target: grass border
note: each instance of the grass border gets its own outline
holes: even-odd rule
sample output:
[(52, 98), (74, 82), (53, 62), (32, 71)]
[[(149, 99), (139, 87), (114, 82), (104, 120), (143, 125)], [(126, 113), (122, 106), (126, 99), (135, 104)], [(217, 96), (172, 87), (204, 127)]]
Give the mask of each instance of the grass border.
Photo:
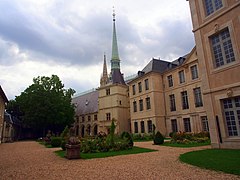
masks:
[[(154, 152), (158, 150), (155, 150), (146, 148), (142, 148), (134, 146), (132, 149), (119, 151), (100, 152), (96, 153), (82, 153), (80, 154), (81, 158), (81, 159), (85, 159), (102, 158), (117, 156), (122, 155), (136, 154), (143, 153)], [(65, 152), (66, 151), (60, 150), (53, 152), (58, 156), (64, 158)]]
[(184, 148), (188, 148), (195, 147), (204, 146), (211, 145), (211, 144), (210, 140), (209, 142), (199, 143), (194, 143), (184, 144), (172, 143), (169, 141), (165, 142), (163, 142), (165, 143), (161, 145), (164, 146), (173, 147)]
[(231, 174), (238, 175), (240, 176), (240, 150), (238, 149), (204, 149), (206, 150), (201, 150), (188, 152), (180, 155), (179, 160), (184, 163), (190, 164), (201, 168), (217, 171), (222, 171), (222, 172)]

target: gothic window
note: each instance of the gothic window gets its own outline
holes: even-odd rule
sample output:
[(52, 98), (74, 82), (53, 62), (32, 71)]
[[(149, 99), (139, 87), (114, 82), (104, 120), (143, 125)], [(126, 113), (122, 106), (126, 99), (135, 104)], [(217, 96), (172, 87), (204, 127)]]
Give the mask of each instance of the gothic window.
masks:
[(106, 90), (106, 95), (110, 95), (110, 88), (109, 88), (107, 89)]

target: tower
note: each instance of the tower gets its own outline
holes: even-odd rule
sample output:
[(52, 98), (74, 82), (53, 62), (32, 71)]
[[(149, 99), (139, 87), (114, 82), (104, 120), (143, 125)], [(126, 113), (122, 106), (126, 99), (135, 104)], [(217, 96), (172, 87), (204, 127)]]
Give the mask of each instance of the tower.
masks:
[(113, 12), (113, 21), (112, 48), (111, 67), (111, 71), (109, 77), (109, 79), (107, 75), (106, 58), (104, 55), (103, 74), (101, 81), (101, 85), (98, 89), (99, 93), (98, 101), (99, 107), (98, 115), (99, 123), (99, 131), (107, 133), (109, 132), (112, 120), (114, 120), (116, 127), (115, 133), (121, 133), (124, 131), (130, 131), (130, 117), (129, 106), (128, 91), (128, 87), (125, 83), (122, 75), (120, 71), (120, 60), (118, 50), (116, 30), (115, 21), (115, 12)]
[(100, 82), (100, 86), (104, 86), (104, 85), (108, 84), (109, 80), (107, 70), (106, 60), (106, 56), (104, 53), (104, 59), (103, 68), (103, 72)]
[(114, 10), (113, 12), (113, 28), (112, 45), (112, 49), (111, 66), (111, 80), (113, 84), (125, 84), (123, 77), (120, 70), (120, 60), (118, 51), (118, 47), (116, 31), (116, 27), (115, 23), (116, 21), (115, 17), (116, 15)]

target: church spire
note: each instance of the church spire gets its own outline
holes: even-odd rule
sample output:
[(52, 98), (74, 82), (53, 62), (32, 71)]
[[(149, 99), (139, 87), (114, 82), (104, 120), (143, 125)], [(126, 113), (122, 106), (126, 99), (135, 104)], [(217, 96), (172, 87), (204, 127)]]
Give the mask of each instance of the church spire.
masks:
[(109, 81), (107, 72), (106, 57), (105, 52), (104, 54), (104, 58), (103, 69), (103, 73), (100, 81), (100, 85), (102, 86), (106, 85)]
[(116, 18), (115, 20), (116, 13), (115, 15), (115, 11), (113, 8), (113, 32), (112, 47), (112, 51), (111, 66), (111, 71), (113, 71), (115, 69), (120, 69), (120, 60), (118, 52), (118, 47), (117, 40), (116, 29), (115, 24)]

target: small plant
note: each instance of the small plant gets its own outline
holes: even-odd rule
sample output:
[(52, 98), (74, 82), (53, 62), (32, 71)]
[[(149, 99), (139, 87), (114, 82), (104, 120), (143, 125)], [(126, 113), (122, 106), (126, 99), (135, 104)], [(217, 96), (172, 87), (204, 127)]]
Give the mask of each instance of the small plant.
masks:
[(68, 142), (69, 134), (69, 130), (68, 126), (66, 126), (60, 136), (61, 136), (61, 148), (64, 150), (66, 150), (66, 146), (65, 148), (66, 145), (67, 140)]
[(169, 137), (173, 138), (171, 137), (175, 136), (173, 135), (177, 133), (175, 132), (171, 132), (169, 133)]
[(158, 131), (157, 132), (154, 138), (154, 143), (155, 145), (159, 145), (164, 143), (164, 138), (162, 134)]
[(121, 139), (126, 140), (127, 143), (130, 149), (131, 148), (133, 147), (133, 140), (131, 135), (127, 132), (123, 132), (121, 136)]
[(51, 137), (51, 146), (54, 147), (60, 147), (61, 145), (61, 141), (62, 143), (61, 138), (62, 137)]
[(114, 135), (116, 127), (115, 122), (114, 124), (115, 119), (113, 117), (110, 129), (110, 146), (113, 147), (114, 147)]

